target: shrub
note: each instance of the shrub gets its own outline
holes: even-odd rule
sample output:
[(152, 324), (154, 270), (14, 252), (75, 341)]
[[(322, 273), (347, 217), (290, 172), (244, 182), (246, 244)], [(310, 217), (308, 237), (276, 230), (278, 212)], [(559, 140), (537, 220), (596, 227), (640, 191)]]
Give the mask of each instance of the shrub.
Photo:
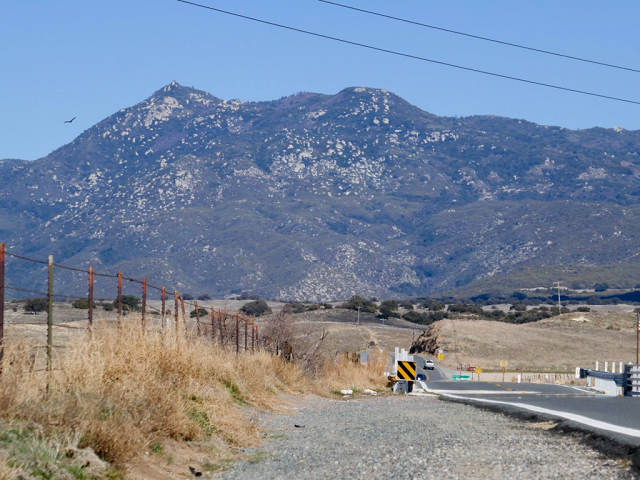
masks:
[(30, 313), (36, 313), (46, 311), (48, 307), (48, 298), (35, 298), (31, 299), (25, 299), (24, 311)]
[[(136, 311), (140, 310), (140, 298), (134, 295), (122, 295), (122, 301), (123, 311)], [(113, 302), (113, 307), (117, 309), (118, 303), (118, 299), (116, 298)]]
[[(72, 307), (78, 309), (88, 309), (89, 307), (89, 303), (88, 299), (77, 299), (72, 302)], [(94, 301), (93, 305), (94, 309), (96, 306), (95, 302)]]
[(259, 316), (273, 312), (264, 300), (255, 300), (242, 306), (240, 311), (248, 315)]
[(442, 311), (430, 312), (425, 312), (421, 313), (413, 310), (404, 314), (402, 317), (403, 318), (411, 322), (420, 324), (427, 325), (447, 317), (447, 313)]
[(407, 299), (400, 302), (400, 306), (406, 310), (413, 310), (414, 308), (413, 303), (411, 302), (412, 301)]
[(581, 312), (589, 312), (591, 311), (590, 307), (586, 306), (579, 306), (576, 310), (576, 311)]
[(211, 298), (208, 294), (205, 294), (198, 296), (197, 300), (211, 300)]
[(596, 283), (594, 286), (594, 291), (598, 292), (602, 292), (607, 290), (609, 289), (609, 285), (606, 283)]
[[(206, 317), (208, 313), (208, 312), (206, 309), (199, 307), (198, 310), (199, 317)], [(198, 315), (196, 315), (196, 311), (194, 308), (190, 313), (190, 317), (193, 318), (194, 318)]]
[(306, 305), (300, 302), (291, 302), (284, 305), (283, 310), (286, 313), (301, 313), (307, 311), (308, 309)]
[(445, 303), (440, 301), (432, 300), (426, 300), (421, 304), (421, 308), (436, 311), (444, 310), (445, 308)]
[(342, 308), (350, 309), (354, 310), (358, 310), (359, 307), (361, 311), (372, 313), (375, 313), (377, 309), (375, 304), (371, 301), (364, 298), (358, 295), (353, 295), (348, 301), (341, 305)]
[(114, 309), (114, 305), (113, 303), (109, 303), (105, 302), (101, 304), (102, 308), (106, 311), (113, 311)]

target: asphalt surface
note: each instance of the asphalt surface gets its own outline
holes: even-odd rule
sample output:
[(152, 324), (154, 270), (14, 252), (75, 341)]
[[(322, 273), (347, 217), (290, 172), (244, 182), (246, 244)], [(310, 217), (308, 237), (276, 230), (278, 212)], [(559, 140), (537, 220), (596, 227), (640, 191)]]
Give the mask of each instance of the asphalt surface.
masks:
[(438, 394), (441, 398), (479, 406), (518, 415), (562, 422), (566, 426), (579, 430), (591, 432), (624, 445), (636, 448), (640, 447), (640, 398), (606, 396), (587, 389), (562, 385), (465, 381), (450, 381), (440, 368), (436, 367), (429, 375), (426, 384), (430, 392)]

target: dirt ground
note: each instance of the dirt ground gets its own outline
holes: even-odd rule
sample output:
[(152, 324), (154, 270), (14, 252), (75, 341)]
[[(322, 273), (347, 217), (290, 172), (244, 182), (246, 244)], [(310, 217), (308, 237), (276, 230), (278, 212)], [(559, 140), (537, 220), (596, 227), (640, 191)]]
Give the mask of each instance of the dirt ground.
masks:
[(445, 351), (444, 364), (454, 368), (460, 363), (478, 365), (487, 370), (500, 371), (500, 361), (508, 361), (508, 370), (530, 372), (574, 372), (576, 367), (594, 367), (597, 359), (602, 366), (604, 361), (627, 362), (635, 361), (636, 349), (636, 315), (629, 312), (590, 312), (586, 313), (574, 312), (533, 323), (518, 325), (482, 320), (443, 320), (434, 325), (438, 343)]

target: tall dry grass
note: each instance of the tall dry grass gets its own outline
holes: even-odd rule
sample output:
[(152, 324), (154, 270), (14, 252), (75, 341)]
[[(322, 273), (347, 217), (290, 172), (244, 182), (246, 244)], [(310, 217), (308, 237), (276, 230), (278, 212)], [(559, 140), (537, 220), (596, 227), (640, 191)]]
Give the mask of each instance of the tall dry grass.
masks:
[[(246, 405), (271, 410), (281, 405), (280, 393), (302, 394), (310, 392), (327, 395), (333, 390), (347, 388), (358, 389), (383, 387), (386, 358), (381, 352), (370, 356), (368, 365), (355, 364), (341, 356), (328, 360), (324, 357), (312, 374), (307, 370), (309, 362), (288, 362), (266, 351), (242, 352), (238, 355), (231, 349), (220, 347), (204, 337), (185, 338), (183, 331), (164, 335), (132, 326), (117, 327), (106, 322), (97, 324), (90, 339), (84, 332), (69, 339), (64, 349), (57, 351), (52, 373), (35, 367), (30, 355), (33, 345), (14, 337), (7, 345), (0, 382), (0, 420), (36, 423), (42, 431), (81, 439), (78, 448), (90, 447), (103, 458), (121, 464), (141, 454), (152, 445), (169, 439), (190, 441), (216, 437), (231, 445), (244, 446), (257, 444), (261, 438), (259, 428), (246, 414)], [(0, 479), (6, 474), (0, 464)]]
[(18, 343), (6, 346), (4, 372), (0, 376), (0, 417), (30, 421), (51, 429), (73, 432), (81, 437), (81, 447), (88, 446), (108, 460), (123, 462), (142, 452), (145, 446), (167, 438), (189, 440), (217, 436), (234, 445), (251, 445), (259, 441), (258, 428), (243, 413), (241, 406), (252, 405), (262, 408), (271, 408), (276, 405), (278, 392), (303, 392), (309, 388), (309, 383), (299, 368), (265, 352), (235, 354), (231, 351), (215, 347), (204, 340), (179, 338), (148, 332), (144, 333), (138, 328), (97, 328), (91, 339), (79, 338), (70, 342), (52, 372), (32, 372), (24, 347)]
[(385, 386), (387, 379), (383, 376), (387, 363), (387, 358), (385, 354), (379, 350), (370, 353), (367, 364), (354, 363), (347, 356), (341, 355), (337, 357), (332, 361), (325, 361), (322, 373), (315, 380), (315, 388), (318, 393), (327, 392), (344, 389), (363, 390), (367, 388), (372, 389), (379, 389)]

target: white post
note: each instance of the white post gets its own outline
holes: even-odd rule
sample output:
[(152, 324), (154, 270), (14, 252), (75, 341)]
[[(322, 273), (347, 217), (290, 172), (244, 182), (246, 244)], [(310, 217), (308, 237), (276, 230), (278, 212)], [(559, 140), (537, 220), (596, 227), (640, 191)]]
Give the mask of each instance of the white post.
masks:
[(608, 361), (605, 361), (604, 370), (606, 372), (608, 372)]
[(517, 377), (517, 383), (520, 384), (521, 382), (521, 374), (518, 374)]
[(619, 362), (619, 373), (623, 374), (622, 373), (624, 372), (623, 367), (623, 362)]
[(595, 370), (598, 371), (599, 369), (599, 362), (597, 359), (595, 365)]

